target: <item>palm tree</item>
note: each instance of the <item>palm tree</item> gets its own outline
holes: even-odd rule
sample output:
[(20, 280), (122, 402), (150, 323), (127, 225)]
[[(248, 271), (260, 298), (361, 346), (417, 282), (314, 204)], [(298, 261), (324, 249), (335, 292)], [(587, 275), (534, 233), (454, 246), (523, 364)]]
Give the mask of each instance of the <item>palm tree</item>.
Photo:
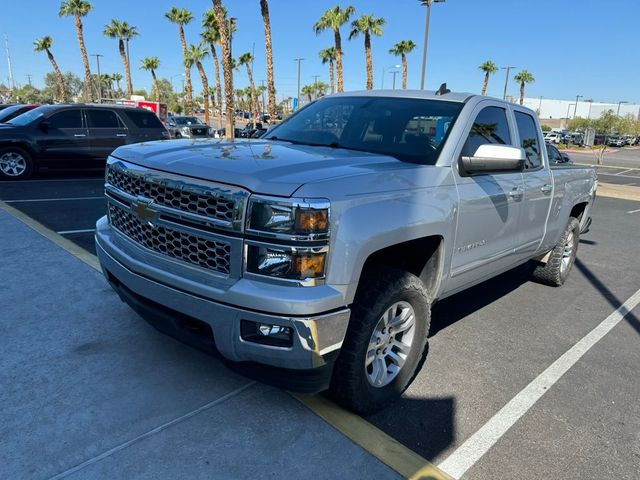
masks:
[(334, 66), (334, 62), (336, 58), (335, 51), (335, 47), (330, 47), (320, 51), (319, 56), (323, 64), (329, 64), (329, 74), (331, 93), (335, 92)]
[(388, 52), (394, 55), (401, 57), (402, 69), (402, 88), (406, 90), (407, 86), (408, 68), (406, 55), (411, 52), (416, 48), (416, 44), (411, 40), (404, 40), (395, 44)]
[(187, 64), (187, 45), (184, 30), (184, 26), (192, 21), (194, 17), (189, 10), (182, 8), (172, 7), (169, 12), (165, 13), (165, 17), (170, 21), (178, 25), (179, 36), (182, 49), (185, 72), (185, 85), (186, 101), (185, 110), (188, 114), (192, 112), (193, 101), (191, 77), (191, 70)]
[(131, 77), (130, 64), (128, 56), (125, 47), (125, 42), (138, 35), (136, 27), (130, 25), (125, 21), (122, 22), (115, 19), (113, 19), (110, 24), (106, 25), (103, 32), (106, 37), (111, 38), (118, 39), (118, 46), (125, 73), (127, 89), (127, 97), (130, 98), (133, 94), (133, 89)]
[(215, 13), (213, 9), (210, 9), (205, 12), (203, 20), (203, 26), (205, 29), (201, 34), (203, 41), (207, 42), (210, 48), (214, 66), (215, 95), (212, 94), (213, 104), (218, 106), (220, 115), (222, 115), (222, 97), (220, 75), (220, 68), (216, 45), (220, 43), (220, 32), (215, 17)]
[(86, 100), (93, 100), (93, 94), (91, 80), (91, 74), (87, 52), (84, 41), (82, 18), (86, 16), (93, 8), (90, 2), (83, 0), (67, 0), (62, 2), (59, 11), (59, 17), (73, 16), (74, 18), (77, 38), (79, 45), (84, 68), (84, 88), (83, 95)]
[(327, 91), (329, 90), (329, 86), (324, 82), (320, 81), (314, 83), (314, 86), (316, 98), (318, 98), (326, 95)]
[(494, 74), (498, 71), (498, 68), (493, 61), (488, 60), (481, 64), (478, 68), (485, 73), (485, 75), (481, 95), (486, 95), (486, 93), (490, 76)]
[(251, 53), (248, 52), (241, 55), (238, 59), (238, 65), (240, 66), (245, 65), (249, 82), (251, 105), (250, 107), (257, 116), (259, 113), (258, 108), (256, 91), (251, 68), (251, 63), (253, 62), (254, 58)]
[(358, 19), (354, 20), (351, 25), (352, 29), (349, 38), (350, 40), (361, 34), (364, 34), (364, 41), (366, 64), (366, 71), (367, 81), (366, 86), (367, 90), (373, 90), (373, 66), (371, 52), (371, 35), (382, 36), (382, 28), (386, 22), (384, 18), (377, 18), (372, 15), (363, 15)]
[(120, 82), (123, 78), (121, 73), (117, 72), (111, 75), (112, 79), (112, 80), (116, 82), (117, 88), (119, 92), (121, 91)]
[(276, 119), (276, 93), (274, 81), (273, 66), (273, 57), (271, 31), (269, 11), (269, 8), (267, 0), (260, 0), (260, 8), (264, 26), (265, 38), (266, 59), (267, 77), (268, 110), (271, 119)]
[(337, 77), (337, 91), (340, 92), (344, 91), (343, 84), (343, 75), (342, 52), (340, 29), (342, 25), (349, 21), (350, 17), (355, 13), (355, 9), (352, 5), (343, 9), (337, 4), (336, 6), (325, 11), (313, 28), (316, 34), (326, 30), (332, 30), (334, 35)]
[(525, 91), (525, 85), (529, 83), (533, 83), (535, 80), (534, 76), (526, 70), (522, 70), (517, 74), (515, 75), (514, 80), (520, 84), (520, 105), (523, 105), (524, 101)]
[(190, 45), (187, 52), (187, 64), (190, 66), (195, 65), (200, 75), (203, 89), (203, 98), (205, 115), (204, 120), (206, 124), (209, 124), (210, 118), (209, 89), (209, 85), (207, 76), (202, 64), (202, 61), (209, 53), (204, 44), (200, 43), (199, 45)]
[(58, 92), (58, 100), (62, 102), (66, 102), (66, 89), (64, 79), (55, 59), (51, 51), (53, 40), (49, 35), (38, 39), (34, 43), (34, 51), (37, 52), (47, 52), (46, 53), (55, 73)]
[(156, 70), (159, 68), (160, 62), (158, 57), (147, 57), (142, 59), (140, 68), (150, 72), (152, 77), (153, 83), (153, 89), (155, 92), (155, 98), (157, 102), (160, 102), (160, 95), (158, 86), (158, 82), (156, 74)]
[(313, 96), (316, 92), (316, 88), (313, 84), (311, 85), (306, 85), (302, 87), (301, 92), (302, 94), (307, 96), (309, 102), (313, 101)]
[(225, 136), (227, 140), (233, 140), (234, 136), (234, 94), (233, 83), (232, 60), (230, 48), (230, 32), (226, 21), (226, 17), (224, 9), (220, 0), (213, 0), (215, 16), (218, 25), (220, 37), (220, 42), (222, 53), (222, 63), (225, 88), (226, 118)]

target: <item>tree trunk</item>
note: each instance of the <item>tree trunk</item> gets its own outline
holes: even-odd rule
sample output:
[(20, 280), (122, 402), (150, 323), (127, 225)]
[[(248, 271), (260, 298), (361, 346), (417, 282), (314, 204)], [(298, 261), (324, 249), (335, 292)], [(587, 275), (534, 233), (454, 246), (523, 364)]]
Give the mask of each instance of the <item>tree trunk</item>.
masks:
[(221, 89), (220, 72), (219, 59), (218, 61), (217, 51), (215, 47), (215, 44), (211, 43), (210, 46), (214, 65), (215, 95), (213, 103), (217, 105), (219, 112), (220, 124), (220, 128), (222, 125), (222, 107), (223, 103)]
[(333, 60), (329, 60), (329, 74), (330, 82), (331, 94), (335, 93), (335, 86), (334, 69), (334, 65)]
[(91, 74), (88, 57), (83, 36), (83, 25), (80, 16), (76, 15), (75, 18), (75, 24), (77, 37), (83, 63), (85, 80), (84, 83), (84, 89), (83, 96), (85, 100), (93, 101), (93, 92)]
[(225, 86), (226, 116), (226, 122), (225, 135), (227, 140), (234, 140), (234, 97), (233, 82), (232, 63), (229, 41), (229, 32), (222, 5), (221, 0), (213, 0), (215, 12), (216, 21), (219, 27), (221, 44), (223, 73)]
[(192, 83), (191, 80), (191, 68), (187, 64), (187, 49), (185, 36), (184, 31), (184, 26), (181, 24), (179, 24), (179, 35), (183, 53), (183, 57), (185, 72), (185, 112), (192, 115), (193, 107)]
[(129, 100), (133, 94), (132, 84), (128, 58), (126, 54), (125, 47), (123, 39), (119, 39), (119, 51), (125, 72), (126, 83), (127, 87), (127, 96)]
[(253, 109), (254, 117), (258, 119), (259, 112), (258, 110), (259, 106), (257, 102), (257, 97), (254, 83), (251, 69), (249, 64), (247, 62), (246, 67), (248, 78), (250, 85), (250, 90), (251, 94), (250, 101), (251, 105), (250, 106), (250, 110)]
[(486, 95), (489, 79), (489, 72), (485, 72), (485, 76), (482, 89), (481, 95)]
[(402, 71), (402, 88), (404, 89), (408, 88), (407, 87), (408, 67), (407, 62), (406, 54), (402, 53), (401, 55)]
[(208, 79), (205, 71), (200, 61), (196, 62), (196, 66), (201, 77), (203, 91), (204, 109), (205, 110), (204, 117), (204, 122), (208, 125), (210, 120), (210, 116), (209, 107), (210, 109), (209, 100), (209, 88)]
[(155, 71), (151, 68), (151, 73), (153, 81), (153, 83), (155, 91), (155, 96), (156, 102), (160, 102), (160, 94), (158, 86), (158, 82), (157, 77)]
[(523, 82), (521, 82), (520, 89), (520, 105), (523, 105), (524, 101), (525, 89), (525, 83)]
[(260, 4), (264, 27), (265, 35), (266, 63), (267, 61), (267, 82), (268, 104), (268, 112), (273, 122), (276, 117), (276, 92), (274, 83), (272, 41), (270, 24), (269, 9), (267, 0), (260, 0)]
[(337, 92), (344, 92), (343, 83), (343, 68), (342, 57), (341, 42), (341, 38), (339, 30), (334, 30), (335, 46), (336, 61), (337, 79)]
[(66, 102), (67, 100), (66, 95), (66, 91), (64, 79), (55, 59), (52, 53), (46, 48), (46, 52), (54, 70), (56, 77), (58, 92), (59, 95), (58, 100), (62, 102)]
[(369, 31), (366, 31), (364, 37), (365, 52), (366, 62), (366, 77), (367, 75), (366, 88), (368, 90), (373, 90), (373, 68), (371, 52), (371, 39)]

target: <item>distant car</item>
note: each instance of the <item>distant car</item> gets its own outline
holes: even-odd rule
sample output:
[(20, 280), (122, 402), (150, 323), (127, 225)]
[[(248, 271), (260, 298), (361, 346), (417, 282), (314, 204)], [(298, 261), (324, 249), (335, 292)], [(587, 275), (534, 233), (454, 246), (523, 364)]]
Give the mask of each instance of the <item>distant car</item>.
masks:
[(584, 137), (581, 133), (574, 132), (570, 132), (563, 135), (562, 139), (562, 143), (568, 144), (581, 145), (582, 145), (584, 140), (583, 141)]
[(167, 120), (168, 129), (172, 138), (207, 138), (210, 136), (211, 128), (205, 124), (198, 118), (194, 116), (170, 116)]
[(0, 124), (0, 180), (20, 180), (28, 178), (33, 172), (41, 168), (98, 168), (104, 166), (107, 158), (115, 149), (123, 145), (157, 140), (168, 139), (169, 134), (155, 114), (145, 109), (113, 105), (70, 104), (40, 106), (12, 119), (8, 123)]
[[(226, 129), (222, 128), (217, 130), (214, 133), (214, 138), (221, 139), (225, 138), (226, 133)], [(238, 128), (234, 128), (234, 138), (241, 138), (240, 134), (242, 130)]]
[(0, 110), (0, 123), (6, 123), (16, 117), (22, 114), (39, 106), (40, 105), (35, 104), (25, 105), (18, 104), (20, 105), (15, 105), (9, 106)]
[(625, 146), (626, 142), (624, 138), (617, 136), (610, 136), (607, 141), (607, 145), (610, 146), (614, 147), (618, 147), (620, 148)]
[(547, 142), (545, 143), (550, 164), (563, 164), (572, 163), (570, 157), (565, 153), (560, 151), (554, 146)]
[(545, 141), (549, 142), (550, 143), (557, 144), (562, 142), (563, 134), (559, 132), (548, 132), (545, 136)]

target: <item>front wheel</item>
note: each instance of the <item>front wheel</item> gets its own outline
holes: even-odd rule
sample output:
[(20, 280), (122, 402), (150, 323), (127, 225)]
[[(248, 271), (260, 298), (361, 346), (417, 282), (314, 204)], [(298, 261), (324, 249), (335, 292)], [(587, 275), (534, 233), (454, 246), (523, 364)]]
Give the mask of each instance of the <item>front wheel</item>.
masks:
[(20, 180), (28, 178), (33, 171), (33, 161), (30, 155), (23, 149), (16, 147), (7, 147), (9, 148), (0, 149), (0, 178), (6, 180)]
[(379, 267), (363, 273), (363, 279), (352, 308), (352, 315), (343, 345), (335, 367), (329, 392), (340, 404), (360, 414), (372, 413), (382, 408), (400, 396), (412, 382), (425, 361), (428, 348), (427, 339), (430, 321), (430, 302), (428, 293), (422, 281), (410, 273), (387, 267)]

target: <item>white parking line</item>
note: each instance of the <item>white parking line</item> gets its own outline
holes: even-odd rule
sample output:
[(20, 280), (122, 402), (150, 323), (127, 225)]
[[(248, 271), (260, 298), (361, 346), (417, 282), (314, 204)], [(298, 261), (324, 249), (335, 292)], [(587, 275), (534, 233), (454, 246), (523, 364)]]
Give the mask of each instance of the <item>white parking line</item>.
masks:
[(174, 419), (155, 428), (132, 439), (127, 441), (73, 467), (50, 478), (49, 480), (56, 480), (64, 478), (90, 465), (100, 461), (138, 442), (163, 431), (172, 426), (182, 422), (227, 400), (239, 394), (256, 383), (255, 381), (252, 381), (229, 393), (190, 412)]
[(635, 169), (629, 169), (625, 170), (621, 172), (614, 174), (618, 176), (623, 174), (626, 173), (627, 173), (634, 170)]
[(621, 306), (559, 358), (513, 398), (483, 426), (469, 438), (438, 466), (442, 470), (457, 479), (464, 475), (523, 415), (587, 352), (640, 303), (640, 290), (638, 290)]
[(22, 203), (50, 202), (57, 201), (69, 201), (90, 200), (105, 199), (104, 195), (100, 196), (86, 197), (77, 197), (57, 198), (31, 199), (6, 200), (5, 199), (5, 203), (9, 204)]
[(640, 212), (640, 209), (636, 209), (636, 210), (627, 211), (628, 214), (631, 214)]
[(91, 229), (72, 230), (64, 231), (60, 231), (56, 232), (57, 234), (62, 235), (72, 234), (85, 233), (91, 233), (95, 231), (95, 227)]

